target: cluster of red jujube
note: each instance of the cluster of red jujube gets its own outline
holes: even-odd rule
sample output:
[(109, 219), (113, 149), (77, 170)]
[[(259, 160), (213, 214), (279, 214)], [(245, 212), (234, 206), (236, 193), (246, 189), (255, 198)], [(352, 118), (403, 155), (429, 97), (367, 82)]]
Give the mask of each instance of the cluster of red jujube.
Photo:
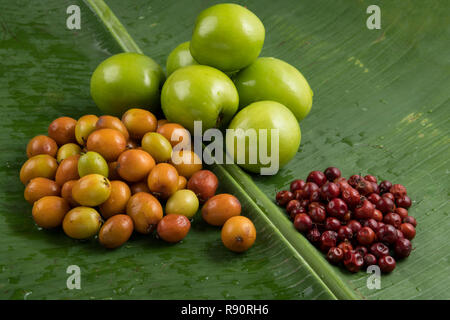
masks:
[(277, 204), (286, 208), (288, 214), (297, 230), (305, 235), (308, 240), (326, 253), (328, 261), (334, 264), (342, 264), (351, 272), (357, 272), (364, 266), (378, 265), (381, 271), (386, 273), (392, 271), (396, 265), (395, 259), (400, 259), (408, 257), (412, 249), (411, 241), (415, 236), (416, 219), (407, 213), (411, 205), (411, 200), (408, 196), (406, 188), (400, 184), (393, 184), (387, 180), (377, 183), (377, 178), (372, 175), (361, 176), (353, 174), (348, 180), (341, 176), (341, 171), (334, 167), (330, 167), (323, 171), (311, 171), (306, 180), (293, 180), (290, 186), (290, 191), (284, 190), (277, 193), (276, 198)]

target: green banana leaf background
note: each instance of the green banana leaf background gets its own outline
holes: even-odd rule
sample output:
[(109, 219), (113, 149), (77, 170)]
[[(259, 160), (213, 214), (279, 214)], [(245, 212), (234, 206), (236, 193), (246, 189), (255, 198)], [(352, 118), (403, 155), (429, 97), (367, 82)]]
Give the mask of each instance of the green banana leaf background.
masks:
[[(450, 299), (449, 258), (449, 148), (450, 28), (448, 20), (449, 1), (362, 1), (355, 0), (317, 1), (295, 0), (277, 1), (265, 0), (237, 1), (257, 14), (266, 27), (266, 41), (261, 55), (278, 57), (297, 67), (308, 80), (314, 92), (313, 108), (309, 116), (301, 122), (302, 144), (295, 158), (274, 177), (250, 175), (233, 165), (217, 165), (212, 168), (219, 177), (221, 191), (233, 193), (241, 200), (244, 214), (254, 221), (258, 234), (254, 247), (242, 255), (225, 250), (220, 239), (220, 230), (207, 225), (196, 215), (190, 234), (181, 243), (171, 246), (150, 236), (135, 235), (122, 247), (114, 251), (103, 249), (96, 240), (78, 241), (67, 238), (62, 231), (42, 231), (34, 223), (31, 216), (31, 207), (23, 198), (24, 188), (19, 179), (19, 170), (26, 158), (25, 149), (27, 141), (37, 134), (45, 134), (49, 123), (55, 118), (65, 115), (77, 118), (84, 114), (101, 114), (89, 95), (89, 78), (98, 63), (113, 54), (125, 51), (142, 51), (164, 66), (167, 55), (179, 43), (189, 40), (195, 18), (200, 11), (217, 2), (201, 0), (189, 1), (140, 0), (128, 2), (117, 0), (56, 1), (12, 1), (0, 0), (0, 299)], [(399, 262), (393, 273), (381, 276), (381, 289), (369, 289), (366, 284), (370, 275), (363, 271), (353, 274), (333, 266), (300, 234), (273, 200), (277, 191), (288, 187), (291, 180), (305, 177), (312, 170), (321, 170), (332, 165), (341, 168), (345, 176), (368, 173), (405, 185), (414, 202), (410, 212), (418, 220), (417, 235), (413, 242), (414, 250), (409, 258)], [(375, 3), (381, 7), (381, 30), (368, 30), (366, 7)], [(81, 30), (67, 30), (67, 6), (77, 3), (81, 10)], [(66, 268), (77, 264), (81, 269), (81, 289), (68, 290)]]

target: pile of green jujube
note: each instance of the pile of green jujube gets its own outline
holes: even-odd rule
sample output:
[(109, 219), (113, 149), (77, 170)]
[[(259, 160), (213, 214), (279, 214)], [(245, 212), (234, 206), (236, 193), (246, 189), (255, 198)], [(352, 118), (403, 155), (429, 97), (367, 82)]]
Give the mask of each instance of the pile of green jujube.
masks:
[[(259, 135), (261, 129), (278, 129), (278, 155), (280, 168), (292, 159), (300, 146), (301, 134), (299, 122), (307, 116), (311, 109), (313, 92), (303, 75), (293, 66), (279, 59), (271, 57), (259, 57), (264, 44), (265, 28), (260, 19), (252, 12), (243, 6), (225, 3), (212, 6), (202, 11), (196, 19), (190, 41), (181, 43), (168, 56), (166, 65), (167, 77), (160, 65), (149, 57), (139, 53), (121, 53), (104, 60), (96, 69), (91, 78), (91, 94), (98, 107), (105, 113), (120, 116), (130, 108), (144, 108), (156, 114), (162, 110), (167, 121), (181, 124), (194, 134), (194, 121), (202, 121), (202, 131), (212, 128), (227, 129), (256, 129), (257, 139), (267, 139), (268, 155), (277, 150), (271, 150), (270, 135)], [(258, 148), (250, 148), (247, 142), (245, 152), (246, 158), (240, 166), (251, 172), (259, 173), (261, 168), (269, 166), (259, 158)], [(226, 146), (234, 149), (234, 143), (243, 137), (236, 130), (226, 137)], [(250, 162), (249, 152), (256, 152), (257, 162)]]

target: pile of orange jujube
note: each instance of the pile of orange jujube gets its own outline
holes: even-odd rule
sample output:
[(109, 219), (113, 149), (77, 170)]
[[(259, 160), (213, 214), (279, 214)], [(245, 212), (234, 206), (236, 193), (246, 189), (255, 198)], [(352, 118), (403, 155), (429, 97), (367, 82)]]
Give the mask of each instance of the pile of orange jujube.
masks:
[[(254, 225), (248, 218), (241, 216), (241, 205), (238, 199), (230, 194), (215, 194), (218, 186), (218, 179), (211, 171), (202, 169), (201, 159), (189, 147), (191, 139), (190, 133), (178, 123), (168, 123), (166, 119), (157, 120), (153, 114), (146, 110), (134, 108), (127, 111), (122, 117), (86, 115), (77, 120), (69, 117), (59, 117), (49, 125), (48, 136), (40, 135), (31, 139), (27, 146), (28, 159), (21, 168), (20, 179), (25, 186), (24, 198), (33, 205), (32, 214), (37, 225), (46, 229), (61, 227), (68, 236), (75, 239), (86, 239), (98, 235), (99, 243), (108, 248), (119, 247), (128, 240), (134, 231), (144, 234), (157, 233), (159, 238), (172, 243), (181, 241), (189, 232), (192, 218), (202, 203), (202, 217), (209, 224), (222, 227), (222, 241), (228, 249), (238, 252), (245, 251), (253, 245), (256, 235)], [(186, 147), (176, 152), (171, 148), (178, 144)]]

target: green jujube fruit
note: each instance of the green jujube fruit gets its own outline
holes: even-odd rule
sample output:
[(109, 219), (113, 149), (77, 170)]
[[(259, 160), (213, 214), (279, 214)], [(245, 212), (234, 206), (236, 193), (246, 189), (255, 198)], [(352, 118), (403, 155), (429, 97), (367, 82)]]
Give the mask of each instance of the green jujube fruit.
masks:
[(199, 206), (199, 202), (197, 197), (193, 191), (186, 189), (176, 191), (167, 201), (165, 208), (165, 214), (176, 214), (183, 215), (190, 219), (193, 217), (198, 210)]
[[(243, 168), (251, 172), (270, 175), (274, 174), (294, 157), (300, 145), (301, 137), (301, 131), (297, 120), (292, 112), (286, 106), (274, 101), (261, 101), (250, 104), (237, 113), (228, 127), (234, 131), (227, 130), (226, 143), (227, 153), (234, 152), (234, 161)], [(278, 163), (264, 163), (260, 157), (261, 153), (273, 157), (272, 161), (276, 161), (275, 147), (272, 143), (272, 129), (278, 129), (278, 142), (274, 137), (275, 143), (278, 143)], [(265, 145), (267, 150), (260, 150), (263, 141), (259, 137), (266, 137)], [(264, 172), (260, 169), (273, 167), (275, 171)], [(253, 131), (255, 139), (252, 143), (249, 137)], [(245, 147), (242, 150), (239, 146)], [(261, 131), (261, 129), (266, 129), (266, 131)]]
[(265, 35), (264, 25), (256, 15), (245, 7), (236, 4), (226, 3), (212, 6), (202, 11), (198, 16), (196, 20), (190, 46), (190, 51), (194, 59), (200, 64), (214, 67), (225, 72), (237, 71), (251, 64), (259, 55), (263, 46)]
[(80, 178), (90, 174), (99, 174), (107, 178), (109, 174), (109, 168), (107, 163), (105, 159), (98, 153), (93, 151), (90, 151), (82, 155), (81, 155), (78, 161), (78, 171)]
[(201, 119), (203, 130), (217, 127), (221, 127), (229, 123), (229, 122), (237, 110), (239, 102), (238, 93), (233, 83), (228, 76), (219, 70), (208, 66), (200, 65), (193, 65), (176, 70), (167, 80), (162, 89), (161, 101), (163, 113), (168, 121), (178, 123), (193, 133), (194, 127), (194, 121)]
[(100, 63), (92, 75), (90, 86), (91, 95), (94, 101), (101, 111), (109, 115), (120, 116), (128, 109), (138, 107), (150, 110), (155, 113), (158, 111), (160, 104), (160, 88), (164, 82), (165, 76), (161, 67), (153, 60), (149, 57), (138, 53), (121, 53), (112, 56)]
[(169, 55), (166, 62), (166, 67), (167, 75), (169, 76), (176, 70), (183, 67), (193, 65), (197, 65), (198, 63), (192, 56), (189, 49), (190, 43), (189, 41), (182, 43), (175, 48)]
[(156, 132), (149, 132), (144, 135), (141, 143), (142, 149), (150, 154), (157, 163), (169, 161), (172, 155), (172, 147), (169, 141), (162, 135)]
[(304, 76), (293, 66), (279, 59), (268, 57), (263, 57), (258, 59), (249, 66), (240, 71), (233, 79), (239, 94), (240, 104), (240, 109), (253, 102), (267, 100), (275, 101), (280, 103), (289, 108), (294, 114), (299, 122), (306, 117), (311, 109), (313, 97), (313, 92)]

